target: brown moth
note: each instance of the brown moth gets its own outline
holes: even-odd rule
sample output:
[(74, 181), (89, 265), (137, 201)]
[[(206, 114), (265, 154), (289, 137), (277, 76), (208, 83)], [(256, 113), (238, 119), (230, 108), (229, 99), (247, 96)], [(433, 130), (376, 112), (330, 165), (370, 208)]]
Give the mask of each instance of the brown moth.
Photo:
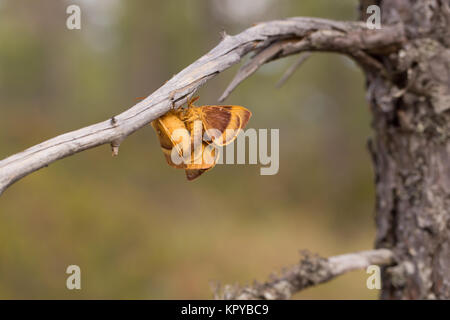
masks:
[(192, 104), (200, 97), (196, 97), (189, 101), (187, 107), (169, 111), (164, 115), (151, 123), (158, 136), (162, 150), (168, 164), (175, 168), (184, 169), (188, 180), (193, 180), (208, 170), (214, 167), (216, 163), (218, 155), (217, 146), (223, 146), (232, 142), (246, 125), (252, 113), (244, 107), (231, 105), (227, 106), (217, 106), (213, 105), (201, 106), (196, 106)]

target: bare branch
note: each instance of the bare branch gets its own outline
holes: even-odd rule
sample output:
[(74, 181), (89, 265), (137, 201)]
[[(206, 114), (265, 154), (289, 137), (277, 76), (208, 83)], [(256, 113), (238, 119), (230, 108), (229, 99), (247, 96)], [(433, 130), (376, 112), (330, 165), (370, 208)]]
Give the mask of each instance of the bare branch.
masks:
[(145, 99), (122, 113), (108, 120), (74, 131), (53, 138), (0, 161), (0, 194), (11, 184), (25, 176), (58, 160), (93, 147), (105, 144), (112, 144), (113, 154), (117, 154), (119, 145), (126, 137), (162, 115), (171, 109), (182, 105), (207, 81), (238, 62), (250, 52), (255, 52), (258, 59), (245, 70), (250, 74), (263, 63), (306, 50), (339, 52), (351, 55), (355, 52), (363, 52), (367, 55), (382, 50), (393, 50), (401, 45), (404, 39), (402, 26), (387, 26), (380, 30), (368, 30), (362, 22), (343, 22), (314, 18), (291, 18), (287, 19), (260, 23), (234, 36), (223, 34), (223, 39), (216, 47), (173, 77), (157, 90)]
[(294, 294), (304, 289), (330, 280), (338, 276), (353, 270), (364, 269), (371, 265), (390, 265), (394, 263), (394, 254), (388, 249), (373, 250), (335, 256), (328, 258), (328, 259), (313, 255), (308, 252), (302, 252), (303, 256), (299, 263), (283, 271), (281, 275), (277, 276), (272, 276), (269, 281), (262, 283), (254, 283), (253, 285), (245, 287), (233, 286), (228, 285), (224, 287), (223, 292), (216, 290), (215, 295), (215, 299), (236, 300), (245, 300), (262, 299), (266, 300), (283, 299), (288, 299)]
[(276, 42), (258, 53), (248, 63), (241, 67), (236, 75), (232, 81), (219, 99), (219, 102), (222, 102), (241, 82), (250, 76), (260, 68), (264, 64), (268, 62), (272, 59), (281, 51), (284, 42)]
[(276, 85), (277, 88), (279, 88), (283, 86), (285, 82), (289, 79), (298, 68), (310, 57), (311, 53), (310, 52), (301, 53), (297, 61), (287, 70), (286, 71), (282, 77), (278, 82)]
[(397, 49), (404, 40), (402, 25), (390, 26), (380, 30), (389, 31), (385, 35), (391, 39), (383, 39), (380, 33), (372, 33), (371, 30), (366, 29), (364, 23), (352, 23), (350, 28), (346, 28), (342, 25), (339, 27), (313, 29), (304, 36), (297, 37), (293, 37), (286, 39), (274, 39), (272, 43), (268, 45), (251, 59), (245, 66), (240, 69), (230, 84), (219, 99), (219, 102), (224, 101), (233, 90), (244, 80), (256, 71), (262, 65), (273, 60), (302, 52), (314, 51), (335, 52), (345, 54), (352, 58), (365, 69), (379, 74), (385, 78), (389, 79), (389, 76), (381, 63), (371, 56), (371, 53), (378, 54), (382, 52), (387, 53)]

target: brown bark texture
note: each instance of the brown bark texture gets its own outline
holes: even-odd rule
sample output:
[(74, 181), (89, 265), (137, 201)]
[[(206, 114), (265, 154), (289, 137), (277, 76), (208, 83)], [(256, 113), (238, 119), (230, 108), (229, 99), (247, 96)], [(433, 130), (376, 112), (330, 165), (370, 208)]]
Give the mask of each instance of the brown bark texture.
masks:
[(450, 47), (450, 0), (382, 0), (370, 1), (360, 0), (360, 11), (362, 19), (367, 18), (366, 9), (368, 5), (375, 4), (381, 8), (382, 25), (403, 24), (406, 40), (402, 48), (395, 53), (385, 54), (381, 52), (372, 56), (382, 63), (387, 72), (387, 77), (366, 69), (367, 94), (373, 118), (374, 137), (368, 142), (374, 165), (376, 189), (376, 218), (377, 228), (376, 247), (391, 249), (395, 254), (397, 265), (393, 267), (385, 267), (383, 271), (383, 285), (381, 299), (450, 299)]

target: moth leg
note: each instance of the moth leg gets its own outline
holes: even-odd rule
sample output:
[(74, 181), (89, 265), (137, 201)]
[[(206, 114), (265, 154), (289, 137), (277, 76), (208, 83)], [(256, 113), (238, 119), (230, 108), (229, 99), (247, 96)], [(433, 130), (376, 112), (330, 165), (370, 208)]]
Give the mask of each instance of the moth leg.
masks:
[(191, 108), (189, 107), (194, 107), (193, 103), (199, 99), (199, 96), (198, 96), (191, 98), (188, 102), (188, 107)]

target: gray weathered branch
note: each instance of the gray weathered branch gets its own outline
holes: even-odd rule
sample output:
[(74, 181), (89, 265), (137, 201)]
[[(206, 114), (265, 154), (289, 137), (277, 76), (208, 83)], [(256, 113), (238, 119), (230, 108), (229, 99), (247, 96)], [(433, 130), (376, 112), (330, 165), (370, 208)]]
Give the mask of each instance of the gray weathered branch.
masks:
[(387, 266), (395, 262), (394, 255), (391, 250), (385, 249), (373, 250), (335, 256), (326, 259), (303, 251), (303, 256), (299, 263), (283, 271), (281, 275), (277, 276), (272, 276), (269, 281), (262, 283), (255, 283), (251, 286), (241, 287), (234, 285), (226, 285), (221, 293), (218, 287), (215, 294), (215, 299), (236, 300), (245, 300), (262, 299), (266, 300), (283, 299), (289, 299), (294, 294), (304, 289), (330, 280), (338, 276), (353, 270), (364, 269), (371, 265)]
[(295, 72), (310, 56), (312, 54), (309, 52), (305, 52), (301, 54), (300, 55), (297, 61), (285, 72), (280, 80), (279, 80), (276, 85), (278, 89), (279, 88), (284, 85), (284, 84)]
[(255, 51), (257, 60), (251, 60), (250, 68), (243, 68), (244, 76), (238, 73), (238, 80), (221, 96), (222, 101), (237, 84), (251, 74), (264, 63), (304, 51), (332, 51), (346, 54), (354, 58), (365, 68), (369, 68), (384, 73), (383, 69), (372, 54), (395, 50), (404, 41), (403, 30), (400, 25), (387, 26), (379, 30), (367, 30), (363, 22), (343, 22), (314, 18), (292, 18), (288, 19), (260, 23), (234, 36), (225, 35), (221, 42), (216, 47), (173, 77), (157, 90), (145, 99), (122, 113), (107, 120), (78, 130), (63, 134), (34, 146), (0, 161), (0, 194), (11, 184), (25, 176), (58, 160), (93, 147), (110, 143), (116, 155), (121, 142), (129, 135), (162, 115), (171, 109), (182, 105), (194, 94), (196, 90), (208, 80), (240, 61), (248, 53)]

